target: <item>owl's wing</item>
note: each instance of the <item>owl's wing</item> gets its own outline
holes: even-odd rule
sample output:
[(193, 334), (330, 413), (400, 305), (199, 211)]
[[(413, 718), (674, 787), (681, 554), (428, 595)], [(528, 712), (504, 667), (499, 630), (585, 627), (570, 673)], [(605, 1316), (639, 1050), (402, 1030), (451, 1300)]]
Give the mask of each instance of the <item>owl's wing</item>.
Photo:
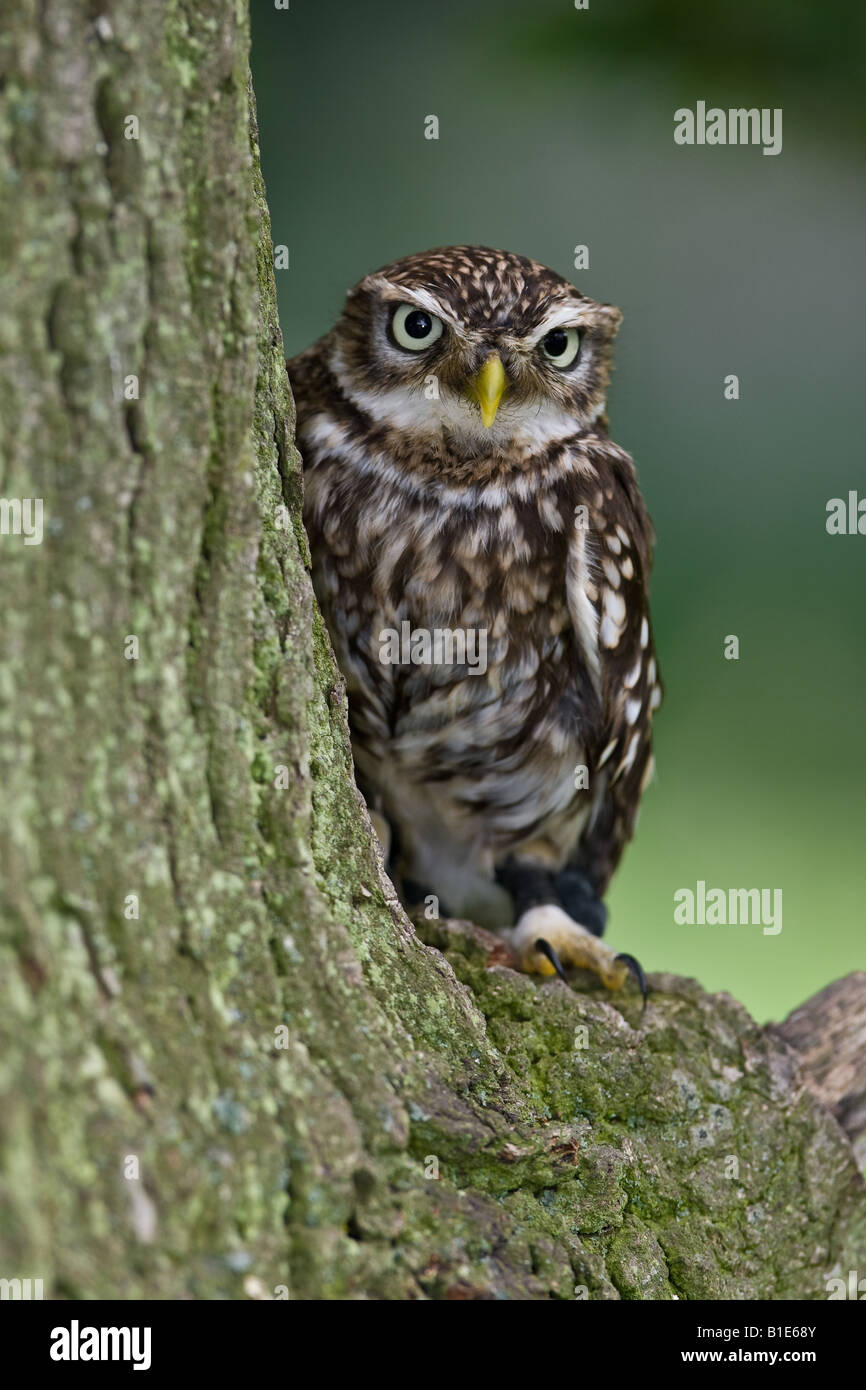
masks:
[(568, 597), (573, 624), (599, 696), (601, 716), (585, 748), (593, 807), (569, 861), (587, 876), (596, 894), (601, 898), (635, 827), (641, 795), (652, 773), (651, 725), (653, 713), (661, 702), (662, 688), (656, 666), (649, 612), (649, 582), (654, 536), (630, 457), (605, 440), (600, 485), (589, 490), (584, 513), (578, 510), (569, 556)]

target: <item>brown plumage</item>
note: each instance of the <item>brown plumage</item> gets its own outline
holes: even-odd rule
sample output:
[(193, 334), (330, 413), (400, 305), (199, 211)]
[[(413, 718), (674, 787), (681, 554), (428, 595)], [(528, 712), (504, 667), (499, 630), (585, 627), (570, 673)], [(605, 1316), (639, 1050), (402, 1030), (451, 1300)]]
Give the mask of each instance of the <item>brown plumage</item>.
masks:
[[(599, 901), (630, 836), (651, 763), (650, 718), (661, 697), (647, 609), (653, 534), (630, 457), (609, 439), (604, 404), (619, 310), (593, 302), (549, 269), (523, 257), (483, 248), (455, 247), (413, 255), (367, 277), (352, 290), (336, 328), (287, 365), (297, 405), (314, 584), (346, 684), (358, 784), (394, 833), (392, 867), (398, 885), (438, 896), (442, 910), (503, 929), (519, 918), (511, 937), (524, 968), (550, 971), (549, 955), (596, 969), (609, 984), (620, 984), (626, 967), (595, 939), (604, 925)], [(414, 664), (387, 658), (385, 634), (437, 632), (470, 633), (470, 649)], [(553, 953), (535, 948), (539, 934), (556, 946)]]

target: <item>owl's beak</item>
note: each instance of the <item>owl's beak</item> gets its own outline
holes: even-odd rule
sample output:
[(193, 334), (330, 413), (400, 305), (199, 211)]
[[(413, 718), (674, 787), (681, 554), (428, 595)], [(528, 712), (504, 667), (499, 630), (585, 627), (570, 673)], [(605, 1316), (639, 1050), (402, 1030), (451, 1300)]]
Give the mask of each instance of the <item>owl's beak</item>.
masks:
[(479, 404), (483, 425), (487, 430), (493, 424), (506, 386), (506, 375), (500, 357), (494, 352), (485, 361), (468, 385), (468, 394)]

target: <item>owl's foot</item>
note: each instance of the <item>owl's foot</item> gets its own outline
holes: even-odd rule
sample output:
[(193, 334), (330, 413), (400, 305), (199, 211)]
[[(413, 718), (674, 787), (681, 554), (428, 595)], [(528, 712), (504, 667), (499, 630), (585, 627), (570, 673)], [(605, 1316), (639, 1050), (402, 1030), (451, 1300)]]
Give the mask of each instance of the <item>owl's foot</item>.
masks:
[(565, 979), (565, 968), (578, 967), (594, 972), (608, 989), (619, 990), (630, 973), (639, 987), (645, 1004), (648, 992), (646, 977), (639, 963), (633, 956), (615, 952), (598, 937), (575, 921), (557, 905), (535, 906), (524, 912), (509, 933), (510, 943), (517, 956), (521, 971), (549, 976), (556, 974)]

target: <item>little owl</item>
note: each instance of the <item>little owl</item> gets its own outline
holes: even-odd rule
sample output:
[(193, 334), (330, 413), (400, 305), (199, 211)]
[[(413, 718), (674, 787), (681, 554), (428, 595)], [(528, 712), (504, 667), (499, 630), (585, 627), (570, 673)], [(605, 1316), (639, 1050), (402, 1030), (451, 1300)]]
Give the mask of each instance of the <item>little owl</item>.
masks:
[(607, 914), (601, 900), (635, 824), (640, 796), (651, 774), (651, 718), (662, 698), (647, 607), (653, 533), (630, 456), (609, 440), (604, 398), (620, 310), (594, 302), (552, 271), (522, 256), (479, 247), (450, 247), (410, 256), (366, 277), (350, 292), (341, 319), (325, 337), (287, 364), (296, 402), (315, 590), (346, 682), (355, 767), (395, 882), (407, 903), (435, 894), (442, 912), (503, 932), (523, 970), (546, 974), (581, 965), (616, 989), (631, 970), (646, 993), (644, 974), (633, 956), (615, 953), (600, 940)]

